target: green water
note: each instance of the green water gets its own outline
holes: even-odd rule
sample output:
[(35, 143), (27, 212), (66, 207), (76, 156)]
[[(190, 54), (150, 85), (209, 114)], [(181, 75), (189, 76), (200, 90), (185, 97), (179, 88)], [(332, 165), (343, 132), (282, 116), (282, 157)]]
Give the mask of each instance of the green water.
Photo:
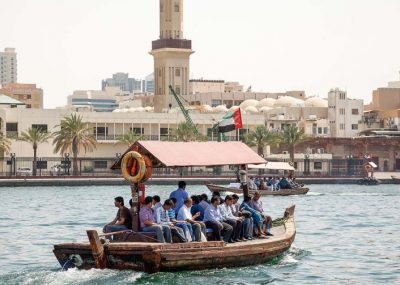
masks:
[[(296, 204), (296, 218), (297, 235), (293, 247), (285, 254), (265, 264), (249, 267), (191, 272), (147, 274), (128, 271), (98, 270), (83, 271), (73, 270), (62, 272), (58, 263), (52, 253), (52, 245), (56, 243), (86, 240), (85, 230), (89, 228), (101, 229), (103, 225), (114, 217), (116, 210), (113, 206), (113, 197), (121, 195), (128, 199), (130, 191), (128, 187), (76, 187), (0, 188), (0, 256), (0, 284), (178, 284), (384, 284), (400, 284), (400, 222), (397, 216), (400, 202), (400, 187), (395, 185), (370, 186), (340, 185), (313, 185), (309, 194), (305, 196), (277, 197), (264, 197), (263, 201), (266, 209), (274, 217), (281, 217), (286, 206)], [(159, 194), (163, 199), (174, 189), (170, 186), (154, 186), (147, 189), (149, 195)], [(188, 190), (191, 194), (209, 193), (205, 186), (190, 186)]]

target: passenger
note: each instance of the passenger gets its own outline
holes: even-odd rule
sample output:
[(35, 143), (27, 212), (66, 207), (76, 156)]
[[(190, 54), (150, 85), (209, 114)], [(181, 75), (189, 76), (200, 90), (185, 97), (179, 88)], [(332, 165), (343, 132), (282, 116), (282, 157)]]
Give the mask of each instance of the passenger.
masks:
[(259, 190), (266, 190), (266, 182), (265, 184), (263, 177), (262, 179), (261, 177), (260, 182)]
[(223, 203), (220, 207), (220, 212), (223, 218), (223, 221), (228, 224), (232, 226), (233, 230), (233, 232), (231, 237), (229, 241), (232, 242), (241, 242), (240, 237), (241, 229), (242, 231), (243, 218), (234, 216), (232, 212), (231, 207), (233, 200), (231, 196), (229, 195), (228, 194), (225, 198), (225, 203)]
[(182, 230), (184, 235), (188, 241), (191, 241), (191, 236), (193, 236), (193, 232), (191, 227), (185, 222), (177, 222), (176, 217), (176, 206), (177, 200), (174, 198), (169, 199), (171, 200), (173, 204), (171, 208), (170, 210), (169, 208), (168, 214), (171, 222)]
[(172, 242), (172, 236), (174, 236), (178, 238), (180, 242), (187, 242), (187, 239), (184, 237), (182, 229), (178, 227), (173, 224), (169, 217), (168, 212), (171, 208), (173, 206), (173, 202), (169, 199), (168, 199), (164, 202), (163, 206), (159, 207), (155, 212), (156, 220), (157, 224), (160, 224), (163, 228), (164, 234), (165, 232), (167, 242)]
[(223, 198), (222, 200), (221, 195), (219, 191), (214, 191), (213, 193), (213, 197), (218, 197), (221, 205), (223, 204)]
[(270, 230), (272, 222), (272, 218), (264, 212), (260, 193), (257, 191), (256, 191), (252, 200), (250, 201), (250, 205), (252, 208), (260, 213), (264, 220), (265, 228), (264, 232), (266, 236), (274, 236), (272, 235), (274, 234), (270, 233)]
[(204, 210), (206, 210), (210, 204), (209, 205), (208, 196), (206, 194), (202, 194), (200, 195), (201, 199), (201, 200), (199, 204)]
[[(139, 214), (140, 224), (141, 228), (143, 232), (155, 232), (157, 237), (158, 242), (163, 243), (165, 243), (164, 234), (164, 227), (156, 223), (154, 212), (152, 208), (152, 200), (153, 200), (151, 196), (145, 198), (144, 207), (141, 207)], [(166, 230), (165, 234), (167, 238), (167, 242), (171, 242), (171, 237), (170, 230), (165, 228)]]
[(255, 225), (257, 230), (257, 237), (261, 238), (265, 238), (265, 235), (264, 235), (262, 230), (263, 218), (259, 212), (255, 210), (250, 206), (250, 202), (252, 198), (251, 196), (247, 196), (249, 197), (245, 197), (240, 207), (241, 210), (244, 210), (250, 213), (253, 220), (253, 225)]
[(254, 180), (254, 182), (257, 187), (257, 189), (260, 189), (261, 183), (259, 176), (258, 178), (257, 176)]
[(292, 188), (290, 184), (286, 178), (284, 177), (283, 176), (279, 183), (280, 189), (290, 189)]
[(195, 217), (195, 221), (203, 221), (204, 217), (204, 210), (202, 206), (201, 208), (200, 201), (200, 196), (193, 195), (191, 198), (193, 202), (193, 204), (191, 208), (191, 214), (194, 215), (199, 212), (200, 214), (196, 219)]
[(114, 204), (118, 209), (117, 214), (114, 220), (106, 225), (104, 226), (103, 231), (105, 233), (109, 233), (127, 230), (132, 229), (132, 220), (131, 216), (130, 211), (127, 207), (124, 206), (124, 200), (123, 198), (119, 196), (114, 199)]
[(253, 234), (253, 218), (251, 217), (251, 213), (242, 209), (240, 209), (239, 200), (239, 196), (235, 194), (232, 195), (233, 201), (231, 206), (232, 212), (232, 214), (237, 217), (243, 217), (244, 219), (242, 229), (240, 236), (242, 240), (246, 239), (248, 240), (252, 240)]
[(188, 223), (192, 228), (193, 235), (192, 238), (193, 241), (201, 242), (202, 240), (202, 232), (205, 240), (206, 234), (206, 227), (204, 223), (200, 221), (198, 221), (195, 219), (201, 216), (200, 212), (196, 212), (193, 216), (191, 212), (192, 205), (193, 203), (191, 198), (189, 198), (185, 200), (184, 204), (179, 211), (177, 219), (179, 220), (177, 221), (184, 221)]
[(169, 198), (175, 198), (176, 200), (175, 214), (177, 215), (177, 212), (178, 214), (180, 208), (184, 203), (184, 202), (189, 196), (187, 192), (185, 191), (186, 187), (186, 182), (184, 181), (179, 181), (178, 185), (178, 189), (176, 190), (171, 193)]
[(257, 186), (254, 181), (252, 177), (250, 177), (248, 182), (248, 186), (250, 190), (256, 190), (258, 189)]
[[(232, 226), (228, 224), (223, 222), (223, 218), (220, 213), (218, 206), (220, 205), (220, 201), (218, 197), (212, 197), (210, 206), (205, 210), (204, 219), (205, 225), (213, 230), (214, 239), (218, 241), (222, 240), (226, 243), (230, 242), (230, 240), (233, 230)], [(222, 233), (222, 238), (221, 236)]]
[(152, 200), (153, 206), (154, 207), (152, 207), (155, 212), (158, 208), (162, 206), (160, 197), (157, 195), (156, 195), (152, 197), (153, 201)]

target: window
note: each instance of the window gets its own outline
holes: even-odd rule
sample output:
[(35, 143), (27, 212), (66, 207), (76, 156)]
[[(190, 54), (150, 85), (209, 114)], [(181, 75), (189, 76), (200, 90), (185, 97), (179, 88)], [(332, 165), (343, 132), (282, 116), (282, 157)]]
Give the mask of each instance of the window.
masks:
[(176, 68), (175, 71), (175, 75), (176, 77), (180, 77), (181, 76), (181, 72), (179, 71), (182, 71), (178, 68)]
[(239, 129), (239, 138), (242, 142), (244, 140), (245, 136), (249, 131), (248, 129)]
[(18, 132), (18, 123), (6, 123), (6, 131), (9, 132)]
[(96, 128), (95, 126), (94, 130), (94, 134), (97, 135), (108, 135), (108, 127), (98, 127)]
[(45, 124), (32, 124), (32, 129), (37, 129), (39, 131), (46, 133), (48, 132), (48, 126)]
[(344, 108), (340, 108), (339, 113), (340, 111), (340, 115), (345, 115), (345, 109)]
[(94, 161), (94, 168), (101, 169), (105, 169), (109, 168), (107, 166), (107, 161), (101, 160), (97, 160), (99, 161)]
[(352, 130), (358, 130), (358, 124), (352, 124)]
[(359, 115), (359, 110), (357, 109), (352, 109), (352, 115)]
[(177, 95), (181, 95), (181, 87), (180, 86), (176, 86), (175, 89), (175, 91)]
[(318, 134), (322, 134), (322, 128), (320, 126), (318, 129)]
[(180, 10), (179, 3), (175, 3), (174, 7), (174, 11), (176, 12), (180, 12)]
[(214, 107), (218, 106), (222, 104), (222, 101), (220, 100), (216, 100), (214, 98), (211, 102), (211, 106)]
[(328, 134), (328, 128), (326, 127), (324, 127), (324, 134)]
[(314, 162), (314, 170), (322, 170), (322, 162)]
[(345, 124), (340, 124), (340, 130), (345, 130)]
[(144, 128), (130, 128), (130, 131), (136, 134), (137, 135), (143, 135), (144, 133)]
[(168, 136), (169, 134), (169, 129), (167, 128), (160, 128), (160, 135), (163, 136)]
[(31, 105), (32, 104), (27, 104), (26, 107), (26, 108), (30, 109), (28, 108), (32, 108)]

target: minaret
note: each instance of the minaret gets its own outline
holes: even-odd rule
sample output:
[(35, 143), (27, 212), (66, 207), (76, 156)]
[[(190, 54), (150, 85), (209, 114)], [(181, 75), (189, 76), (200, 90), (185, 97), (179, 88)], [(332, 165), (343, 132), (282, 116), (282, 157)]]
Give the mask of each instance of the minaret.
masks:
[(154, 58), (154, 104), (155, 112), (160, 112), (167, 111), (170, 105), (176, 106), (175, 99), (170, 94), (168, 86), (172, 85), (178, 95), (187, 95), (189, 88), (189, 78), (190, 56), (193, 52), (191, 48), (191, 41), (183, 38), (183, 0), (160, 0), (160, 38), (152, 43), (152, 50), (150, 53)]

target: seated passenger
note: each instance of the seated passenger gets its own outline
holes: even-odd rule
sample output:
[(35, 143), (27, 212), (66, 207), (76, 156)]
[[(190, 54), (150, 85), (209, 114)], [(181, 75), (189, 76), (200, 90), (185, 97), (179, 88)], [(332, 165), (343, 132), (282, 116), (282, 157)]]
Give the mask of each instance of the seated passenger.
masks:
[(205, 239), (206, 235), (206, 227), (204, 223), (200, 221), (196, 221), (196, 217), (197, 219), (200, 215), (200, 212), (196, 212), (193, 216), (191, 212), (192, 205), (193, 203), (191, 198), (189, 198), (185, 200), (184, 204), (179, 211), (178, 215), (177, 217), (178, 221), (184, 221), (188, 223), (192, 228), (193, 236), (192, 235), (192, 240), (199, 242), (203, 241), (202, 240), (202, 232), (203, 234)]
[(117, 214), (114, 220), (106, 225), (104, 226), (103, 231), (105, 233), (109, 233), (127, 230), (132, 229), (132, 221), (130, 211), (127, 207), (124, 206), (124, 199), (121, 197), (116, 197), (114, 200), (114, 206), (118, 208)]
[(239, 240), (241, 231), (242, 229), (243, 218), (234, 216), (231, 209), (231, 206), (233, 202), (233, 198), (229, 195), (228, 194), (225, 198), (225, 203), (223, 203), (220, 207), (220, 212), (223, 218), (223, 221), (228, 224), (232, 226), (233, 229), (233, 233), (230, 242), (240, 242), (243, 240)]
[[(223, 222), (223, 218), (220, 213), (218, 206), (220, 205), (220, 201), (218, 197), (212, 197), (210, 206), (205, 210), (204, 219), (205, 225), (213, 230), (214, 239), (218, 241), (222, 239), (225, 243), (229, 242), (232, 235), (233, 229), (229, 224)], [(222, 238), (221, 236), (222, 233)]]
[(171, 222), (176, 226), (183, 230), (183, 236), (185, 237), (187, 241), (191, 241), (192, 240), (191, 238), (193, 235), (192, 227), (191, 227), (185, 222), (179, 221), (181, 222), (177, 222), (176, 215), (177, 214), (176, 209), (176, 205), (177, 201), (175, 198), (171, 198), (172, 204), (173, 202), (171, 209), (168, 210), (168, 214)]
[(272, 235), (274, 234), (270, 233), (270, 230), (272, 222), (272, 218), (264, 212), (260, 193), (257, 191), (256, 191), (253, 198), (250, 202), (250, 205), (252, 208), (260, 213), (264, 220), (265, 228), (264, 232), (266, 236), (274, 236)]
[[(184, 237), (183, 232), (181, 228), (175, 226), (172, 222), (169, 217), (168, 212), (171, 208), (173, 206), (173, 202), (169, 199), (168, 199), (164, 202), (163, 206), (159, 207), (155, 212), (156, 220), (157, 224), (160, 224), (163, 228), (164, 233), (168, 233), (168, 228), (170, 232), (170, 235), (174, 236), (178, 238), (180, 242), (187, 242), (187, 239)], [(172, 243), (172, 238), (171, 241)]]
[(240, 237), (243, 241), (245, 239), (249, 240), (252, 240), (253, 234), (253, 219), (251, 213), (246, 211), (242, 209), (240, 209), (239, 200), (239, 196), (233, 193), (232, 197), (233, 201), (231, 206), (232, 212), (233, 215), (237, 217), (243, 217), (243, 224), (241, 232)]
[(150, 196), (145, 198), (144, 206), (141, 208), (139, 213), (140, 225), (143, 232), (155, 232), (157, 237), (158, 242), (163, 243), (165, 243), (164, 234), (166, 235), (167, 241), (168, 242), (172, 242), (171, 233), (169, 228), (165, 227), (165, 228), (161, 226), (162, 225), (156, 223), (154, 212), (152, 208), (152, 196), (151, 198)]
[(259, 212), (255, 210), (250, 206), (250, 202), (252, 198), (251, 196), (247, 196), (249, 197), (245, 197), (240, 207), (241, 210), (244, 210), (250, 213), (253, 220), (253, 222), (257, 229), (257, 237), (261, 238), (265, 238), (265, 235), (264, 235), (262, 230), (263, 218)]
[(204, 210), (202, 206), (200, 204), (200, 197), (195, 195), (191, 197), (193, 204), (190, 211), (191, 211), (191, 214), (194, 215), (199, 212), (200, 214), (199, 216), (195, 218), (195, 221), (203, 221), (204, 217)]
[(286, 178), (284, 177), (283, 176), (279, 183), (280, 189), (290, 189), (292, 188), (290, 184)]
[(248, 186), (249, 190), (258, 190), (257, 186), (254, 181), (252, 177), (250, 177), (248, 182)]
[(209, 205), (210, 205), (208, 200), (208, 196), (206, 194), (202, 194), (200, 195), (201, 199), (201, 200), (199, 204), (205, 211)]
[(157, 195), (156, 195), (152, 197), (153, 199), (153, 207), (152, 207), (154, 211), (158, 210), (156, 209), (162, 206), (160, 197)]
[(256, 177), (254, 180), (254, 182), (257, 187), (257, 189), (260, 189), (261, 182), (259, 177)]

